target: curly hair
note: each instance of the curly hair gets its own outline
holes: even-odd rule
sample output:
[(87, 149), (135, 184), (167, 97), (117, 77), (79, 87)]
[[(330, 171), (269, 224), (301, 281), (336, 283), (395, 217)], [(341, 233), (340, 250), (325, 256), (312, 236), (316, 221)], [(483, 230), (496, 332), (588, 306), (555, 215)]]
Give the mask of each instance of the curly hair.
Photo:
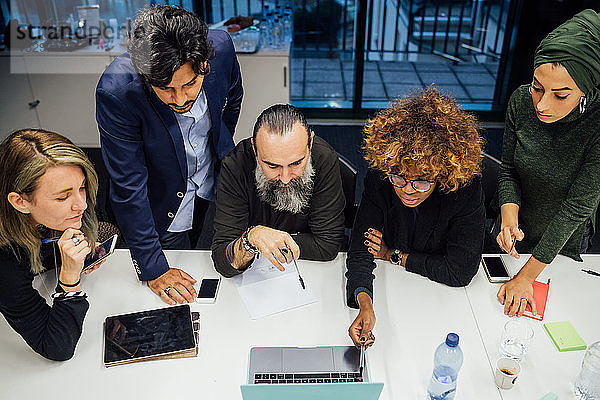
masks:
[(475, 117), (462, 110), (453, 98), (442, 95), (432, 86), (417, 94), (406, 98), (394, 100), (390, 108), (382, 110), (372, 119), (368, 120), (364, 130), (364, 143), (365, 157), (371, 167), (385, 173), (418, 176), (437, 183), (439, 189), (446, 192), (453, 192), (480, 173), (483, 141), (477, 130), (477, 121)]

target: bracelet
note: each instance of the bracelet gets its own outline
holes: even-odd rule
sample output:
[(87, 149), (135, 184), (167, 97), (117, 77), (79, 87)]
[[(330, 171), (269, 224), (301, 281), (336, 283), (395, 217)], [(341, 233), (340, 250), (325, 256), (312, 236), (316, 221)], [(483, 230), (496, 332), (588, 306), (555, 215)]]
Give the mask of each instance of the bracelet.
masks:
[(80, 278), (76, 283), (72, 284), (67, 284), (60, 281), (60, 279), (58, 279), (58, 283), (63, 286), (66, 287), (75, 287), (79, 285), (80, 283)]
[(250, 226), (242, 235), (241, 238), (243, 246), (245, 250), (253, 254), (257, 254), (258, 253), (258, 249), (248, 241), (248, 236), (249, 232), (253, 227), (254, 226)]

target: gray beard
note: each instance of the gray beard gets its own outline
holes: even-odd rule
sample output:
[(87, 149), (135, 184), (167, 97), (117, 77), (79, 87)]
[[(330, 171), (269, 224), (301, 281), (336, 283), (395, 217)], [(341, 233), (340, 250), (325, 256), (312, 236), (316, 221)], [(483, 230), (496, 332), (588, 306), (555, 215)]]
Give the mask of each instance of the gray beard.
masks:
[(308, 207), (313, 190), (314, 184), (314, 170), (310, 155), (304, 173), (299, 177), (294, 178), (287, 184), (283, 184), (279, 179), (269, 180), (263, 172), (261, 167), (257, 164), (255, 171), (255, 181), (259, 199), (263, 202), (267, 203), (277, 211), (288, 212), (294, 214), (299, 214)]

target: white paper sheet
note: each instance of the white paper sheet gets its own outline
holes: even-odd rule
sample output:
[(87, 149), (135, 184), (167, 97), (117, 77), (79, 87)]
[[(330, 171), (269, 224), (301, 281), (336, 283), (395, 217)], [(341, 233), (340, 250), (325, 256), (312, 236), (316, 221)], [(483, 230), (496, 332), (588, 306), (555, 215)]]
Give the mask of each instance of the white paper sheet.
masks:
[(283, 265), (286, 271), (281, 271), (271, 264), (269, 260), (263, 257), (259, 257), (253, 263), (249, 269), (243, 273), (232, 278), (245, 305), (252, 319), (256, 319), (316, 302), (318, 299), (307, 285), (305, 290), (301, 286), (293, 263)]

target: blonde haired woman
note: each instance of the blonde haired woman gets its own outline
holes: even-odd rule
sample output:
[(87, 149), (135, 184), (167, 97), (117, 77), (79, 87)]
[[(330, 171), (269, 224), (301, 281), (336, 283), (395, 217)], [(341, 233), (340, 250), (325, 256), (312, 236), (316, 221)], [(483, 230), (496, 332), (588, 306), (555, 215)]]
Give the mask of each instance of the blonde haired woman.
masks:
[[(96, 173), (83, 151), (59, 134), (42, 130), (25, 129), (13, 133), (0, 144), (0, 311), (14, 330), (19, 333), (31, 348), (45, 358), (62, 361), (71, 358), (82, 331), (83, 320), (89, 306), (85, 293), (80, 289), (80, 278), (85, 258), (91, 251), (90, 243), (95, 243), (97, 235), (97, 222), (94, 209), (98, 184)], [(41, 295), (32, 286), (34, 275), (49, 269), (55, 269), (58, 282), (53, 297), (53, 303), (50, 307)]]

